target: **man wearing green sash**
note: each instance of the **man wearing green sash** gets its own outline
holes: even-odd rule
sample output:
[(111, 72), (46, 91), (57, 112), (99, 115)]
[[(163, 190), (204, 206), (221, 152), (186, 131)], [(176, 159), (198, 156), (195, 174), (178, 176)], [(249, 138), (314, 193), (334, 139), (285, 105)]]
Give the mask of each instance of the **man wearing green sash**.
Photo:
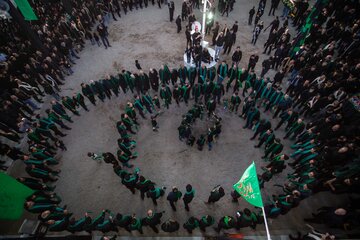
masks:
[(208, 227), (214, 224), (215, 223), (215, 219), (211, 216), (210, 215), (206, 215), (202, 217), (199, 221), (199, 227), (202, 232), (206, 232), (206, 227)]
[(199, 84), (203, 84), (206, 80), (207, 74), (207, 69), (205, 65), (203, 63), (200, 69), (199, 67), (198, 74), (198, 82)]
[(86, 105), (84, 100), (84, 96), (80, 93), (75, 94), (77, 93), (75, 93), (73, 96), (73, 100), (77, 107), (78, 106), (80, 105), (83, 109), (84, 108), (85, 111), (89, 111)]
[(192, 86), (194, 85), (197, 73), (197, 71), (195, 67), (191, 67), (187, 69), (187, 74), (188, 80), (190, 85)]
[(176, 188), (178, 187), (173, 187), (171, 192), (168, 193), (167, 200), (169, 201), (171, 208), (172, 206), (173, 211), (176, 211), (176, 207), (174, 203), (175, 203), (181, 198), (182, 194), (183, 193)]
[(265, 149), (265, 154), (266, 155), (262, 156), (262, 160), (263, 159), (267, 158), (269, 154), (270, 158), (271, 158), (275, 155), (279, 154), (282, 150), (283, 148), (283, 144), (281, 144), (280, 139), (276, 138), (275, 138), (274, 142)]
[(282, 99), (284, 97), (284, 93), (281, 91), (282, 89), (281, 87), (277, 87), (276, 89), (271, 95), (265, 103), (266, 107), (265, 108), (265, 112), (269, 110), (273, 107), (277, 105)]
[(255, 230), (257, 221), (257, 218), (255, 214), (248, 209), (246, 208), (242, 211), (244, 212), (238, 211), (237, 214), (237, 224), (236, 228), (239, 229), (247, 227), (250, 227)]
[(91, 219), (90, 217), (85, 215), (85, 216), (77, 220), (76, 221), (74, 217), (70, 219), (69, 224), (67, 228), (68, 231), (72, 233), (84, 231), (84, 227), (89, 220), (90, 223)]
[(58, 129), (53, 121), (49, 118), (41, 118), (39, 114), (35, 116), (38, 119), (39, 123), (39, 127), (43, 129), (48, 131), (49, 129), (53, 131), (56, 134), (54, 135), (58, 135), (62, 137), (66, 136), (66, 134), (64, 134)]
[(235, 113), (237, 113), (239, 105), (241, 104), (241, 100), (238, 94), (238, 92), (234, 92), (232, 96), (231, 95), (230, 104), (231, 102), (230, 109), (229, 109), (232, 113), (235, 109)]
[(150, 187), (155, 185), (155, 183), (150, 180), (145, 178), (144, 176), (140, 176), (139, 179), (139, 181), (137, 183), (136, 188), (140, 191), (141, 195), (141, 199), (144, 200), (145, 194), (146, 193), (150, 190)]
[(68, 215), (63, 218), (64, 219), (58, 220), (51, 220), (47, 221), (48, 229), (49, 231), (56, 232), (60, 232), (66, 230), (68, 226), (69, 222), (69, 215)]
[(302, 133), (305, 128), (305, 124), (301, 118), (298, 119), (298, 120), (291, 125), (284, 138), (285, 139), (286, 139), (292, 135), (294, 136), (290, 139), (295, 139), (298, 135)]
[(198, 146), (198, 150), (201, 151), (202, 151), (204, 146), (206, 142), (205, 135), (203, 134), (201, 134), (199, 138), (196, 142), (197, 146)]
[(128, 227), (131, 223), (132, 217), (129, 215), (123, 215), (119, 213), (118, 212), (115, 216), (114, 222), (115, 226), (119, 227), (124, 228), (127, 230), (128, 230)]
[(50, 186), (42, 182), (42, 180), (33, 178), (19, 177), (21, 178), (17, 178), (18, 181), (30, 188), (34, 190), (45, 191), (52, 191), (57, 187), (55, 186)]
[(69, 116), (67, 114), (65, 110), (62, 105), (58, 102), (54, 100), (52, 102), (51, 100), (52, 110), (57, 114), (58, 114), (64, 119), (70, 122), (73, 122)]
[(283, 123), (287, 122), (286, 130), (287, 129), (288, 129), (297, 118), (298, 120), (298, 113), (291, 109), (288, 109), (288, 110), (281, 113), (280, 116), (280, 121), (276, 127), (275, 126), (275, 130), (279, 129), (282, 125)]
[(190, 184), (187, 184), (185, 194), (184, 192), (183, 200), (185, 207), (186, 211), (189, 211), (189, 205), (188, 205), (193, 199), (195, 195), (195, 191)]
[(57, 165), (59, 162), (55, 159), (52, 157), (47, 158), (43, 159), (39, 159), (31, 158), (30, 156), (26, 155), (24, 155), (22, 160), (23, 160), (24, 163), (28, 165), (28, 164), (33, 165), (45, 165), (43, 164), (50, 165)]
[(237, 76), (235, 80), (235, 83), (233, 88), (233, 92), (237, 92), (242, 88), (242, 84), (247, 73), (243, 67), (243, 69), (239, 69), (238, 67)]
[(118, 74), (118, 79), (117, 77), (119, 85), (123, 91), (123, 93), (126, 93), (128, 88), (127, 82), (126, 80), (123, 72), (122, 72)]
[(146, 92), (142, 95), (142, 101), (146, 108), (149, 113), (152, 114), (153, 109), (155, 112), (155, 109), (154, 104), (150, 95)]
[(222, 83), (225, 78), (227, 77), (228, 73), (228, 64), (227, 66), (226, 61), (222, 61), (222, 62), (219, 66), (217, 70), (218, 78), (217, 82), (220, 83)]
[(73, 113), (74, 113), (74, 114), (79, 116), (80, 115), (78, 111), (76, 109), (76, 104), (73, 100), (73, 99), (67, 96), (63, 96), (62, 99), (62, 104)]
[(226, 86), (226, 91), (227, 93), (231, 85), (234, 80), (235, 79), (237, 78), (238, 68), (236, 64), (233, 64), (233, 65), (229, 70), (227, 74), (228, 78), (229, 78), (227, 83)]
[(208, 78), (210, 81), (211, 82), (213, 82), (216, 76), (216, 70), (215, 66), (210, 68), (209, 68), (207, 72)]
[(134, 231), (136, 230), (140, 232), (140, 234), (143, 234), (142, 227), (142, 223), (140, 218), (136, 218), (135, 214), (133, 214), (132, 217), (131, 222), (127, 227), (128, 231)]
[[(127, 86), (128, 87), (132, 93), (134, 93), (134, 76), (129, 72), (125, 70), (122, 70), (122, 75), (124, 78), (124, 80), (123, 87), (125, 87), (125, 85), (127, 90)], [(124, 92), (124, 89), (123, 90)]]
[(62, 128), (69, 130), (71, 130), (71, 128), (65, 125), (61, 119), (61, 117), (54, 112), (54, 111), (50, 109), (46, 109), (45, 112), (47, 113), (48, 117), (48, 119), (52, 121), (58, 125)]
[(148, 210), (147, 213), (147, 217), (143, 218), (142, 221), (142, 222), (144, 226), (148, 226), (156, 233), (160, 232), (156, 226), (161, 223), (161, 218), (164, 212), (155, 212), (155, 214), (152, 210)]
[(192, 234), (192, 231), (198, 227), (199, 227), (199, 221), (198, 219), (194, 217), (190, 217), (183, 225), (183, 226), (188, 232), (188, 233)]
[(202, 84), (197, 83), (193, 86), (192, 91), (192, 96), (194, 97), (195, 103), (198, 103), (200, 98), (201, 98), (202, 92), (203, 87)]
[(146, 118), (144, 114), (145, 109), (141, 100), (139, 96), (135, 95), (134, 96), (134, 104), (133, 104), (134, 106), (138, 111), (141, 117), (145, 119)]
[(220, 219), (216, 228), (214, 228), (215, 231), (219, 233), (220, 232), (222, 228), (227, 229), (235, 228), (237, 223), (236, 224), (236, 219), (230, 216), (225, 216)]
[(88, 98), (93, 105), (96, 105), (96, 101), (94, 95), (95, 94), (89, 85), (84, 83), (81, 83), (82, 94)]
[(157, 201), (155, 201), (165, 194), (165, 191), (163, 191), (167, 188), (163, 187), (163, 188), (156, 187), (153, 185), (151, 185), (149, 191), (147, 193), (147, 197), (152, 199), (152, 200), (155, 206), (156, 204), (157, 206)]
[(171, 74), (169, 69), (167, 65), (165, 64), (163, 64), (159, 70), (159, 74), (160, 78), (162, 84), (164, 84), (168, 85), (170, 81), (170, 76)]
[(169, 109), (169, 104), (171, 104), (171, 100), (172, 96), (171, 91), (169, 87), (167, 87), (163, 84), (160, 90), (160, 97), (165, 103), (166, 108)]
[(119, 95), (120, 85), (119, 78), (116, 77), (112, 75), (110, 75), (110, 82), (111, 88), (115, 95), (117, 96)]
[(180, 79), (180, 83), (183, 84), (185, 84), (186, 83), (187, 73), (188, 75), (187, 70), (188, 69), (184, 67), (183, 64), (181, 64), (179, 69), (178, 70), (178, 74)]
[(48, 181), (57, 181), (58, 179), (57, 177), (60, 170), (56, 170), (56, 171), (49, 168), (44, 165), (38, 165), (28, 164), (25, 169), (28, 174), (33, 177), (43, 179), (41, 180)]

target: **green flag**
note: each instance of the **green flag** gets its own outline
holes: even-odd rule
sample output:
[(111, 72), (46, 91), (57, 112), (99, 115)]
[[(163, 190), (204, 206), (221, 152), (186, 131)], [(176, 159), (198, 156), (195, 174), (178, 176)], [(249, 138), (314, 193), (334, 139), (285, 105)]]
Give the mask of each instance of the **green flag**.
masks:
[(247, 201), (251, 204), (257, 207), (263, 207), (263, 204), (259, 185), (256, 170), (255, 163), (253, 162), (246, 170), (241, 178), (237, 183), (233, 185), (233, 188)]
[(0, 172), (0, 219), (11, 220), (16, 220), (20, 218), (23, 212), (25, 199), (32, 194), (34, 191), (11, 177), (5, 174)]
[(38, 20), (38, 19), (29, 3), (27, 0), (15, 0), (15, 2), (17, 5), (20, 11), (26, 20), (30, 21), (31, 20)]

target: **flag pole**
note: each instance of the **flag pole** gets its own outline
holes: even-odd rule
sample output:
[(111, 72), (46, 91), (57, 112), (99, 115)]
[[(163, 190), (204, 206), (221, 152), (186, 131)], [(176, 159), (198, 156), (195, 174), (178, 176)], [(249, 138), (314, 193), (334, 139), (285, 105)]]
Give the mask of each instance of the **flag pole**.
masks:
[(266, 229), (267, 237), (268, 240), (271, 240), (271, 238), (269, 230), (267, 223), (266, 216), (265, 212), (264, 207), (261, 207), (262, 209), (264, 221)]

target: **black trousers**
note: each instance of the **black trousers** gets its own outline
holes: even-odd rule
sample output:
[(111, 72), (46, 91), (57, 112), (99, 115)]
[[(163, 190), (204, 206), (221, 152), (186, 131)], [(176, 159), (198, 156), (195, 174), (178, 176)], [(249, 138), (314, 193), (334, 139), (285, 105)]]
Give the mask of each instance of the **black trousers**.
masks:
[(275, 6), (271, 6), (268, 16), (270, 16), (271, 15), (271, 11), (272, 12), (272, 16), (274, 16), (274, 11), (275, 13), (276, 7)]
[(223, 55), (224, 53), (225, 55), (226, 51), (228, 56), (231, 50), (232, 46), (233, 45), (226, 45), (225, 43), (224, 48), (224, 50)]
[(174, 211), (176, 211), (176, 207), (174, 203), (176, 202), (169, 200), (170, 205)]

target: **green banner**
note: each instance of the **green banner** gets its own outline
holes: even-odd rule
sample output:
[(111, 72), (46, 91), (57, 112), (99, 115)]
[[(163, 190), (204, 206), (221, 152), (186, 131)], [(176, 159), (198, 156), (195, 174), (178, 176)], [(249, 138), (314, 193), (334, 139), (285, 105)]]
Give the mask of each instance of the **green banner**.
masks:
[(11, 220), (16, 220), (20, 218), (23, 212), (25, 199), (32, 194), (34, 191), (26, 186), (22, 184), (13, 178), (5, 174), (0, 172), (0, 219)]
[(29, 3), (27, 0), (15, 0), (16, 3), (20, 11), (26, 20), (30, 21), (31, 20), (38, 20), (38, 19)]
[(256, 170), (255, 163), (253, 162), (246, 170), (241, 178), (237, 183), (233, 185), (233, 188), (247, 201), (251, 204), (257, 207), (263, 207), (263, 204), (259, 185)]

